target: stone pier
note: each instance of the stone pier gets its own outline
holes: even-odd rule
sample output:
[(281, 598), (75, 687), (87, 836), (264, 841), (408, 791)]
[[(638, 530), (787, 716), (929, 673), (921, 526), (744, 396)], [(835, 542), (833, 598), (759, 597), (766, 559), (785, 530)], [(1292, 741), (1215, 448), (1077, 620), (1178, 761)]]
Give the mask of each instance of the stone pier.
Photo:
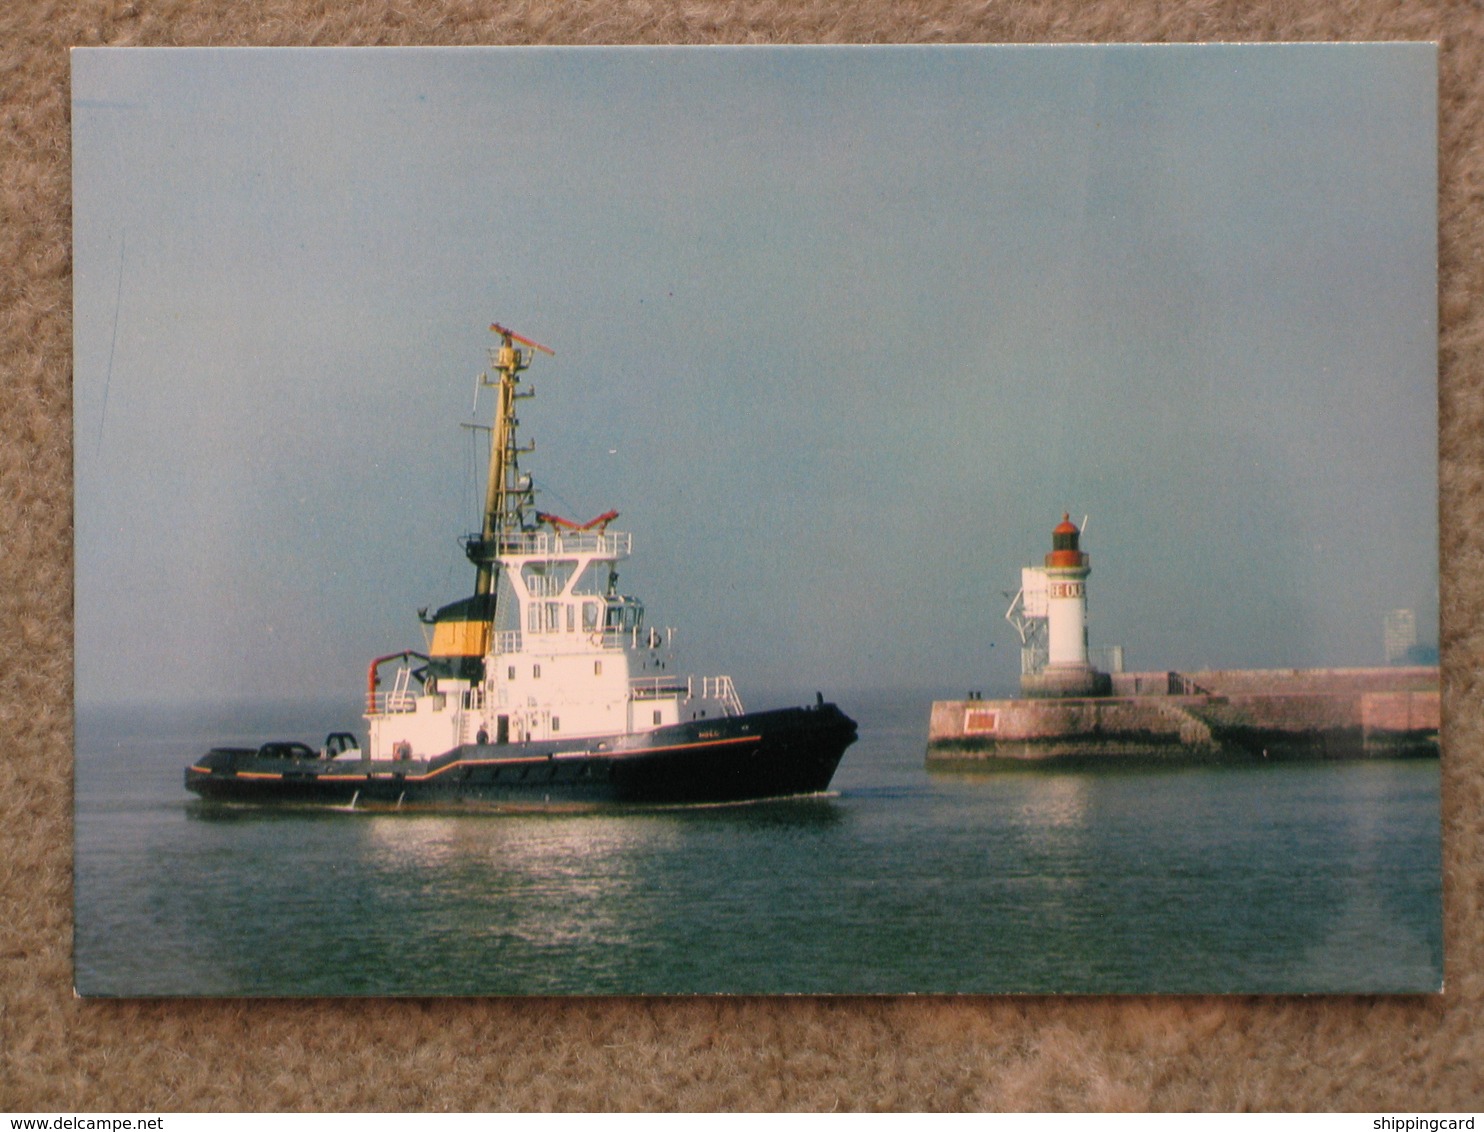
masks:
[(1339, 759), (1438, 756), (1441, 697), (1437, 667), (1406, 668), (1238, 670), (1122, 673), (1113, 675), (1110, 694), (1083, 698), (937, 701), (932, 706), (927, 753), (928, 765), (1018, 763), (1049, 761), (1156, 760)]

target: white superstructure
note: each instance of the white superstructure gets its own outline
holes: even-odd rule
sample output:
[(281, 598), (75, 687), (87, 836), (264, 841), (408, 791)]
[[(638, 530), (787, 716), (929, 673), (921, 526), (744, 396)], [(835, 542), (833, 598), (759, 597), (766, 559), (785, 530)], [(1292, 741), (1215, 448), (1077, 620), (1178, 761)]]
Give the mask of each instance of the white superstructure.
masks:
[(520, 472), (515, 430), (514, 402), (533, 393), (518, 389), (519, 374), (544, 347), (495, 324), (503, 345), (490, 352), (495, 379), (482, 374), (482, 383), (498, 390), (483, 529), (466, 540), (466, 550), (477, 571), (475, 595), (423, 617), (431, 631), (426, 653), (409, 651), (374, 660), (368, 675), (367, 718), (372, 759), (432, 757), (463, 744), (505, 745), (537, 740), (625, 735), (690, 720), (743, 713), (730, 677), (691, 678), (674, 672), (673, 630), (648, 626), (642, 601), (617, 591), (618, 564), (631, 555), (631, 535), (610, 529), (614, 511), (580, 525), (533, 509), (535, 488)]

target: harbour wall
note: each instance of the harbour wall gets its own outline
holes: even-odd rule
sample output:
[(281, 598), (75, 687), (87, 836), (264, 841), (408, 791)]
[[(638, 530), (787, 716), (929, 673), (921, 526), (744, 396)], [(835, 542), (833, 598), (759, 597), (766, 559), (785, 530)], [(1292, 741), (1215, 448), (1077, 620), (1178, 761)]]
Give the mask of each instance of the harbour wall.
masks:
[(927, 754), (928, 764), (1124, 759), (1180, 760), (1337, 759), (1437, 756), (1441, 706), (1437, 667), (1370, 669), (1227, 670), (1114, 674), (1110, 696), (1084, 698), (938, 701), (932, 707)]

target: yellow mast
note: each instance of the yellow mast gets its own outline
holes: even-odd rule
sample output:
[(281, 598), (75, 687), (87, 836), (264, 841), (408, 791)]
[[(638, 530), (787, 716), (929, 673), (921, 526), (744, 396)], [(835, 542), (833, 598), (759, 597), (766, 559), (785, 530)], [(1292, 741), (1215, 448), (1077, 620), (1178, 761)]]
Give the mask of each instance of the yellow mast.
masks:
[[(483, 374), (484, 383), (497, 388), (497, 404), (492, 428), (484, 516), (480, 539), (480, 553), (477, 559), (476, 595), (488, 595), (493, 589), (494, 566), (501, 536), (520, 525), (522, 503), (528, 491), (519, 483), (518, 454), (534, 450), (534, 445), (521, 449), (515, 444), (515, 400), (533, 395), (531, 391), (518, 391), (519, 374), (529, 366), (535, 350), (554, 356), (554, 351), (493, 322), (490, 329), (501, 336), (501, 347), (490, 352), (491, 368), (499, 375), (495, 381)], [(516, 341), (531, 348), (525, 352), (516, 346)]]

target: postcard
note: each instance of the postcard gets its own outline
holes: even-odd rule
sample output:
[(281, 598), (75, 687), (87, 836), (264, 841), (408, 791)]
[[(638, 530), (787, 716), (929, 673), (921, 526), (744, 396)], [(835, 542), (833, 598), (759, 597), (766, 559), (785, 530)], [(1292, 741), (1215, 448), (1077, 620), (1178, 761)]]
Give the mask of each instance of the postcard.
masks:
[(73, 56), (76, 673), (76, 989), (85, 996), (1183, 993), (1420, 993), (1442, 989), (1438, 672), (1436, 45), (1297, 45), (377, 49), (78, 49)]

